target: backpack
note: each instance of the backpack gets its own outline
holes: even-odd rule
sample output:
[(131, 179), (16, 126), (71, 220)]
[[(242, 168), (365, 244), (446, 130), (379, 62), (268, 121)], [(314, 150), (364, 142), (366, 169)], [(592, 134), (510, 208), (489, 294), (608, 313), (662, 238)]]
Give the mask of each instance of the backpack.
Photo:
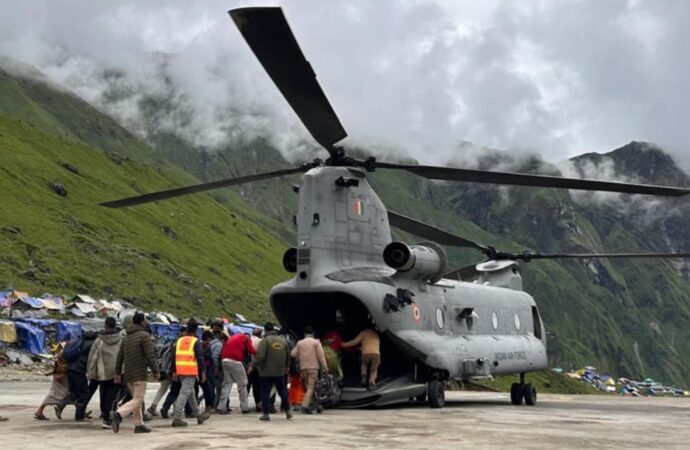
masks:
[(315, 391), (320, 405), (326, 408), (332, 407), (339, 402), (341, 394), (341, 390), (334, 376), (330, 374), (322, 374), (316, 382)]
[(62, 354), (62, 358), (69, 364), (73, 363), (77, 361), (81, 355), (81, 351), (83, 342), (82, 338), (81, 338), (69, 343), (65, 348)]
[(163, 346), (160, 352), (159, 363), (160, 372), (168, 374), (172, 372), (173, 360), (174, 348), (175, 342), (173, 342), (164, 346)]

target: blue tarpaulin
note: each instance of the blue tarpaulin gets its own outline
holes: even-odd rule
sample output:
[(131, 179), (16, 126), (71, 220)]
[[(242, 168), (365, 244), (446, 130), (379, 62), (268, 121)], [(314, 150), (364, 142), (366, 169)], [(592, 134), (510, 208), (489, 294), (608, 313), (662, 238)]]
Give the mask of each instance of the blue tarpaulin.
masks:
[(149, 326), (151, 327), (153, 334), (159, 338), (159, 340), (176, 340), (179, 336), (180, 331), (181, 327), (179, 324), (171, 324), (171, 325), (159, 323), (150, 323)]
[(29, 323), (37, 327), (42, 328), (49, 326), (55, 323), (57, 321), (53, 319), (48, 319), (26, 318), (20, 318), (22, 319), (18, 319), (18, 321)]
[(46, 353), (45, 346), (45, 335), (44, 331), (28, 323), (16, 321), (15, 324), (19, 346), (21, 348), (31, 353), (38, 354)]
[(73, 341), (81, 337), (83, 333), (81, 323), (77, 322), (65, 321), (58, 321), (56, 328), (56, 339), (58, 342), (69, 341)]
[(245, 325), (228, 324), (227, 327), (228, 332), (232, 335), (237, 334), (250, 334), (252, 333), (254, 329), (253, 327), (249, 327)]

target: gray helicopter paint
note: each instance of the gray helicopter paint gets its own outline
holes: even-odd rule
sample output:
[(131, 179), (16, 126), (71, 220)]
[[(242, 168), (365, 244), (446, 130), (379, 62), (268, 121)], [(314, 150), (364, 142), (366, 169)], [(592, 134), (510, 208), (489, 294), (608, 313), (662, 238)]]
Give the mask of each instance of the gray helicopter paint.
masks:
[[(383, 262), (383, 250), (391, 241), (386, 209), (359, 169), (324, 166), (310, 170), (302, 177), (299, 192), (297, 277), (273, 287), (270, 294), (272, 306), (278, 316), (274, 299), (283, 294), (345, 293), (361, 302), (367, 310), (376, 329), (382, 333), (388, 331), (407, 345), (404, 351), (434, 370), (443, 372), (450, 378), (461, 379), (532, 371), (546, 368), (546, 343), (535, 336), (532, 308), (537, 306), (532, 297), (521, 291), (521, 278), (513, 263), (496, 266), (485, 265), (477, 283), (441, 279), (434, 284), (420, 278), (415, 269), (397, 273)], [(348, 393), (346, 397), (351, 400), (371, 398), (373, 403), (379, 404), (404, 398), (410, 392), (419, 390), (419, 383), (397, 381), (380, 387), (374, 395), (363, 390)], [(414, 304), (403, 306), (398, 312), (387, 312), (383, 307), (386, 294), (395, 295), (399, 287), (414, 293)], [(338, 187), (334, 181), (340, 177), (358, 180), (358, 186)], [(466, 318), (458, 318), (466, 308), (473, 308), (471, 329)], [(427, 248), (439, 252), (439, 246), (427, 243)], [(446, 256), (440, 248), (439, 265)], [(493, 313), (497, 318), (497, 327), (493, 326)], [(540, 329), (538, 333), (542, 338), (546, 334)]]

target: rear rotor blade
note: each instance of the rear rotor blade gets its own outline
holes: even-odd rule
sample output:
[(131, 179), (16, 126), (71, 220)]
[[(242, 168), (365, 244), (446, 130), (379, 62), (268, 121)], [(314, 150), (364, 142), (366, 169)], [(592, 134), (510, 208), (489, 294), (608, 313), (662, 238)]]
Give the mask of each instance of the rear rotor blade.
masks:
[(690, 258), (690, 253), (619, 253), (597, 254), (542, 254), (525, 252), (527, 253), (514, 255), (516, 257), (511, 259), (522, 259), (528, 261), (534, 259), (563, 259), (567, 258), (582, 259), (605, 258)]
[(402, 230), (416, 235), (440, 244), (452, 246), (473, 248), (485, 253), (490, 251), (490, 248), (474, 242), (424, 223), (388, 210), (388, 217), (390, 225), (394, 226)]
[(558, 177), (551, 176), (501, 172), (430, 166), (395, 164), (380, 162), (376, 162), (376, 167), (380, 168), (404, 170), (431, 179), (508, 185), (512, 185), (598, 191), (667, 196), (681, 196), (690, 194), (690, 189), (673, 187), (589, 180)]
[(235, 178), (222, 180), (184, 187), (155, 192), (133, 197), (102, 203), (99, 205), (111, 208), (119, 208), (137, 205), (202, 192), (219, 188), (237, 185), (271, 178), (305, 172), (312, 166), (306, 165), (297, 168), (287, 169)]
[(248, 44), (266, 71), (302, 122), (314, 138), (334, 156), (333, 144), (348, 136), (317, 81), (311, 66), (304, 56), (286, 20), (280, 7), (252, 7), (232, 10), (228, 12)]

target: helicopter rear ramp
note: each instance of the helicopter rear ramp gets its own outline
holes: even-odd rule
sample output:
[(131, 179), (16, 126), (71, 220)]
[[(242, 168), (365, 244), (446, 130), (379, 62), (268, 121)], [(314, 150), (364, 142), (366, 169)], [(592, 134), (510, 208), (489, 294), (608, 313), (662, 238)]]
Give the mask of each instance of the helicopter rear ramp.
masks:
[(337, 405), (338, 408), (359, 408), (367, 406), (378, 406), (405, 401), (414, 398), (425, 395), (427, 390), (426, 384), (415, 383), (411, 375), (407, 375), (396, 378), (381, 380), (374, 391), (369, 391), (363, 387), (347, 387), (343, 388), (340, 401)]

